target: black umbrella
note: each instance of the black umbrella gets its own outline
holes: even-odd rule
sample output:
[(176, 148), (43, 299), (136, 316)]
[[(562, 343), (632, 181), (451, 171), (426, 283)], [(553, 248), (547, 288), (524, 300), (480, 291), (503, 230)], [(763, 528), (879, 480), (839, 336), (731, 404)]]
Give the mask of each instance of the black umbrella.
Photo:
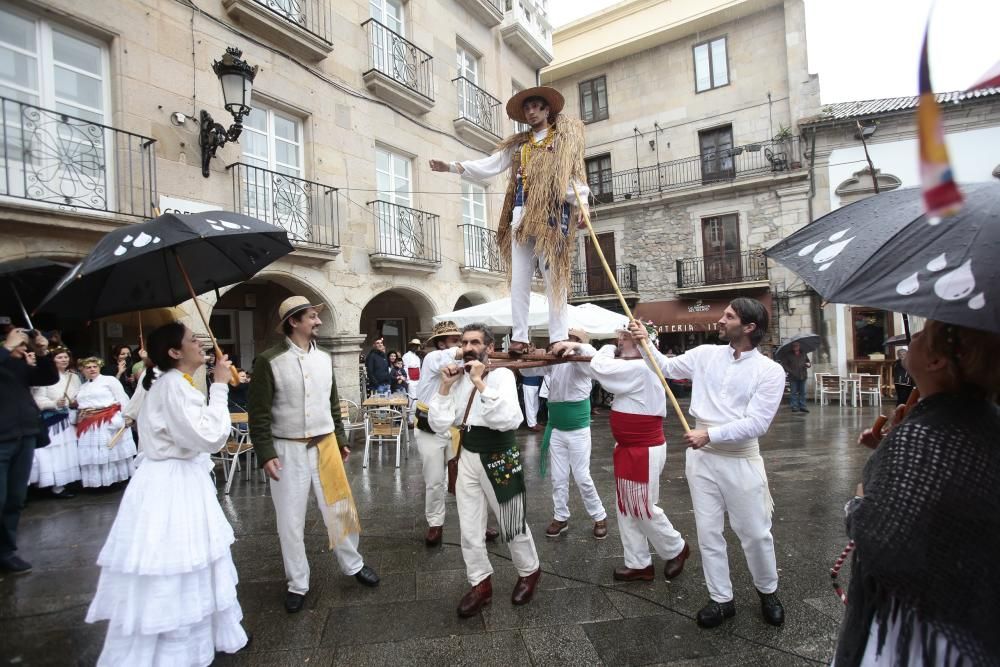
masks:
[(920, 188), (909, 188), (876, 195), (844, 207), (818, 219), (768, 250), (766, 254), (795, 272), (827, 301), (855, 304), (911, 314), (978, 329), (1000, 332), (1000, 183), (979, 183), (963, 186), (966, 200), (959, 214), (942, 220), (925, 217)]
[[(284, 230), (246, 215), (225, 211), (212, 211), (187, 215), (163, 214), (152, 220), (112, 231), (100, 240), (94, 250), (63, 277), (43, 300), (36, 310), (59, 313), (88, 320), (138, 310), (173, 306), (219, 287), (247, 280), (271, 263), (293, 250)], [(211, 335), (206, 319), (196, 301), (198, 312)], [(217, 355), (221, 353), (212, 336)]]
[(814, 352), (819, 349), (821, 342), (821, 336), (810, 332), (795, 334), (778, 347), (775, 351), (773, 357), (774, 361), (780, 361), (782, 356), (786, 355), (791, 353), (792, 344), (796, 342), (800, 344), (800, 351), (804, 354)]

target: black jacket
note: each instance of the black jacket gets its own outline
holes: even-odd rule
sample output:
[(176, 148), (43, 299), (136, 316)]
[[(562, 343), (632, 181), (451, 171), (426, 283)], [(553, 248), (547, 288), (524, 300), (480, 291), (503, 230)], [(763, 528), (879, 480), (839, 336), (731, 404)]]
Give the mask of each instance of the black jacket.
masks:
[(14, 358), (6, 347), (0, 346), (0, 441), (20, 438), (38, 434), (40, 426), (39, 412), (29, 389), (33, 386), (47, 386), (59, 382), (59, 375), (50, 354), (38, 358), (37, 366), (31, 368), (24, 359)]
[(367, 357), (365, 363), (368, 379), (369, 387), (372, 388), (382, 385), (390, 385), (392, 381), (387, 355), (372, 348)]

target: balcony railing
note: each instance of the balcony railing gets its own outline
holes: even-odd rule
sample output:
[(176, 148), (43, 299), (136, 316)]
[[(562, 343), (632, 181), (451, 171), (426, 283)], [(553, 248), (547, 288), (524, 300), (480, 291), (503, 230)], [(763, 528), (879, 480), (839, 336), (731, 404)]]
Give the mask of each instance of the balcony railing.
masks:
[(498, 139), (502, 137), (501, 122), (501, 101), (491, 95), (464, 77), (459, 77), (453, 80), (456, 86), (458, 97), (458, 111), (459, 117), (469, 120), (480, 128), (489, 132)]
[(287, 21), (310, 33), (327, 44), (332, 44), (333, 23), (329, 0), (252, 0)]
[(432, 56), (386, 26), (374, 19), (369, 19), (361, 25), (367, 29), (368, 36), (370, 65), (368, 72), (377, 71), (400, 84), (432, 101), (434, 101)]
[(156, 183), (154, 139), (104, 125), (96, 122), (6, 98), (0, 97), (0, 112), (2, 127), (2, 153), (0, 157), (0, 196), (19, 198), (57, 207), (70, 207), (138, 217), (152, 217), (156, 199)]
[[(571, 298), (577, 298), (613, 295), (615, 290), (603, 267), (596, 267), (585, 270), (572, 271), (571, 280)], [(633, 264), (620, 264), (612, 267), (619, 287), (623, 293), (638, 292), (637, 267)]]
[(497, 242), (497, 231), (488, 228), (470, 224), (457, 225), (462, 232), (464, 243), (464, 268), (499, 273), (506, 273), (508, 264), (504, 261)]
[(733, 181), (748, 177), (796, 170), (801, 168), (798, 136), (784, 141), (749, 144), (722, 151), (715, 151), (645, 167), (635, 168), (613, 172), (610, 179), (590, 185), (599, 202), (617, 202), (700, 186)]
[(366, 203), (372, 207), (376, 219), (375, 230), (375, 256), (420, 262), (441, 263), (440, 247), (439, 216), (428, 212), (418, 210), (381, 200), (374, 200)]
[(686, 288), (763, 281), (768, 279), (767, 262), (762, 250), (750, 250), (752, 251), (733, 252), (694, 258), (685, 258), (676, 260), (677, 280), (677, 288)]
[(244, 163), (233, 163), (226, 168), (233, 174), (234, 209), (286, 230), (290, 241), (298, 245), (331, 248), (339, 247), (339, 193), (336, 188)]

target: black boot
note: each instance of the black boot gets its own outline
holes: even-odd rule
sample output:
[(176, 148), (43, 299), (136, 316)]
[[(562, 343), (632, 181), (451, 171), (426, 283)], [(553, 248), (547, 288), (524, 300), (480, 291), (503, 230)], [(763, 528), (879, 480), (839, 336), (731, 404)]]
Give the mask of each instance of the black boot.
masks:
[(768, 623), (775, 626), (782, 626), (785, 617), (783, 606), (775, 593), (766, 594), (758, 591), (757, 592), (761, 602), (761, 610), (764, 620)]
[(725, 619), (734, 617), (736, 613), (734, 601), (730, 600), (722, 603), (711, 601), (700, 610), (697, 615), (697, 621), (698, 625), (704, 628), (713, 628), (722, 624)]

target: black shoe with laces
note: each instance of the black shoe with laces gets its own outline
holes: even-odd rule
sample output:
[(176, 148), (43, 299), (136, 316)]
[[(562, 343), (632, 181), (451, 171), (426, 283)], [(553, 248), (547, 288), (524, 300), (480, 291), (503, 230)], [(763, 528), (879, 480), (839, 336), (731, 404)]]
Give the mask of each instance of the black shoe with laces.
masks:
[(713, 628), (722, 624), (725, 619), (734, 617), (736, 613), (734, 601), (730, 600), (722, 603), (711, 601), (702, 608), (697, 614), (697, 621), (698, 625), (704, 628)]
[(782, 626), (785, 616), (783, 606), (775, 593), (766, 594), (758, 591), (757, 592), (761, 602), (761, 610), (764, 620), (769, 624), (776, 626)]

